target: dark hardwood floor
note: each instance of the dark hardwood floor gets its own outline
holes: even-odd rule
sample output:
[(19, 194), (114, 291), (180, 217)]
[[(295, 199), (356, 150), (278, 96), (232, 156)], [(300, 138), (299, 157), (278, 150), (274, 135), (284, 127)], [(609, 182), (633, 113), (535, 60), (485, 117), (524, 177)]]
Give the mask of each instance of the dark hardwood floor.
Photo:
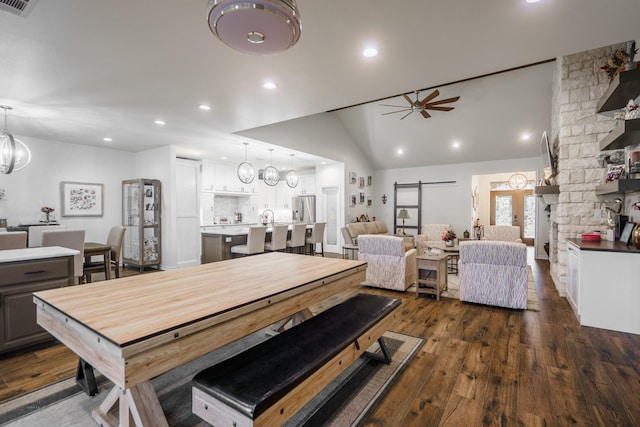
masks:
[[(445, 298), (440, 300), (403, 293), (366, 288), (371, 292), (402, 297), (404, 306), (402, 319), (395, 331), (425, 338), (424, 345), (408, 367), (368, 419), (367, 426), (465, 426), (469, 425), (542, 426), (640, 426), (640, 336), (580, 326), (565, 299), (559, 296), (549, 276), (548, 262), (531, 260), (541, 311), (520, 311), (476, 305)], [(74, 372), (78, 359), (63, 346), (56, 345), (0, 359), (0, 400), (5, 400), (69, 376)]]

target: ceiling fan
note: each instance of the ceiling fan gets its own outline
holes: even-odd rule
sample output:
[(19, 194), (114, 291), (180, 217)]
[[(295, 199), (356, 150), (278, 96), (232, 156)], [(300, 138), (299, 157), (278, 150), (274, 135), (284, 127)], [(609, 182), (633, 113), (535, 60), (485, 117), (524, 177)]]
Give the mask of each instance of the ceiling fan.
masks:
[(407, 94), (402, 95), (410, 105), (409, 107), (405, 106), (382, 104), (380, 105), (388, 107), (401, 108), (400, 110), (383, 113), (385, 115), (408, 111), (401, 119), (402, 120), (415, 111), (420, 111), (420, 113), (424, 118), (428, 118), (432, 116), (425, 110), (450, 111), (455, 107), (443, 106), (440, 105), (450, 103), (457, 101), (460, 97), (458, 96), (454, 97), (431, 102), (435, 98), (440, 94), (437, 89), (420, 101), (419, 98), (419, 90), (415, 91), (416, 98), (413, 102)]

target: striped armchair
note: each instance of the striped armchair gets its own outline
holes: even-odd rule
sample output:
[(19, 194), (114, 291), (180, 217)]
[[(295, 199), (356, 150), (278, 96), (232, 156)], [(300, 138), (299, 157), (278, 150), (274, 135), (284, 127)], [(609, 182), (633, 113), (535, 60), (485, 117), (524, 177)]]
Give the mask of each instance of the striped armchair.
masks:
[(527, 309), (528, 275), (526, 246), (524, 243), (474, 240), (459, 242), (460, 254), (458, 265), (460, 289), (459, 295), (461, 301), (518, 309)]
[(367, 262), (366, 279), (364, 284), (370, 286), (395, 290), (404, 291), (416, 281), (416, 261), (417, 251), (413, 247), (405, 252), (404, 238), (395, 236), (366, 234), (358, 237), (359, 252), (359, 259)]

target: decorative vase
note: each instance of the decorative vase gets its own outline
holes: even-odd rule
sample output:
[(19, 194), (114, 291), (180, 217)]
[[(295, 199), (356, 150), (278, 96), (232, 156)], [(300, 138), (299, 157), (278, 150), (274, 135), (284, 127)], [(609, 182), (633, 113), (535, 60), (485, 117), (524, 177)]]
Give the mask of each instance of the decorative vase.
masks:
[(449, 247), (453, 247), (454, 245), (454, 241), (452, 240), (445, 240), (445, 246)]
[(636, 248), (640, 249), (640, 225), (637, 225), (634, 229), (632, 233), (632, 237), (631, 238), (632, 242), (636, 247)]

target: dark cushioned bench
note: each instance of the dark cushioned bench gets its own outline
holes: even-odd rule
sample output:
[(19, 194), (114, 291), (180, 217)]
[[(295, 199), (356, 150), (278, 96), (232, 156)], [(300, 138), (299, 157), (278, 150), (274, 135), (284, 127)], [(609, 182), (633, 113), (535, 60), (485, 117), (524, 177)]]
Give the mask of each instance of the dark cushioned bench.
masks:
[(390, 360), (381, 335), (396, 322), (401, 304), (400, 299), (361, 293), (229, 359), (200, 372), (193, 378), (193, 412), (216, 427), (230, 426), (273, 426), (282, 424), (309, 401), (372, 345), (377, 339), (388, 364)]

